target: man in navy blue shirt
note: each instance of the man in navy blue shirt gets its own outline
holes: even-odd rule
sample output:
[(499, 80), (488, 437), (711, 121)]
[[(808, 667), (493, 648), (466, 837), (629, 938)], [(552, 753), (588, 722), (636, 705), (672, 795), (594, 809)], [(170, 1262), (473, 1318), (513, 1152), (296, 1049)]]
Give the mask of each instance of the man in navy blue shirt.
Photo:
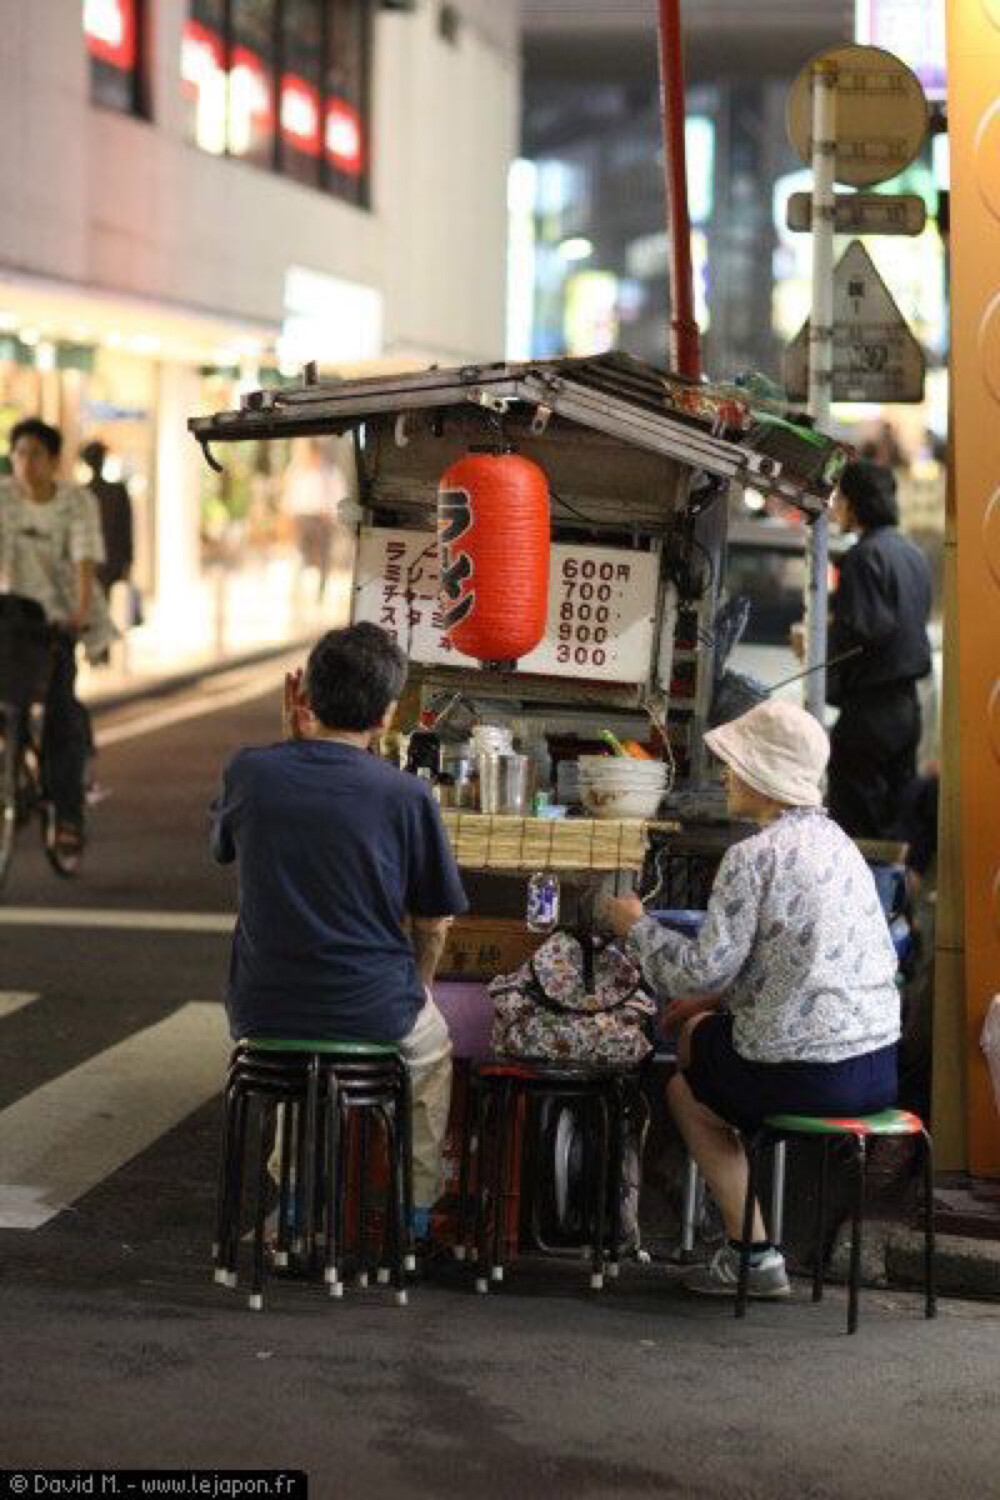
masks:
[(468, 906), (435, 799), (426, 784), (369, 754), (370, 742), (389, 725), (406, 676), (407, 659), (383, 630), (365, 623), (327, 633), (311, 651), (304, 673), (289, 674), (285, 687), (285, 740), (274, 745), (241, 750), (229, 763), (213, 813), (212, 848), (219, 863), (238, 862), (239, 907), (231, 954), (227, 1007), (232, 1037), (344, 1038), (397, 1043), (411, 1072), (413, 1102), (414, 1198), (420, 1219), (438, 1195), (441, 1148), (447, 1124), (451, 1082), (451, 1045), (445, 1021), (432, 1000), (430, 989), (451, 919)]

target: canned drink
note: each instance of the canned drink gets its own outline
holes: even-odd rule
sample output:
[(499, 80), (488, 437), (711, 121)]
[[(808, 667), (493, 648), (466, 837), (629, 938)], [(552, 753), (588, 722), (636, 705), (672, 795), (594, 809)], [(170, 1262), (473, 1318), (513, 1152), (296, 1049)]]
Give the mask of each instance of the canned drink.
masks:
[(537, 790), (534, 795), (532, 804), (534, 814), (538, 816), (551, 805), (551, 798), (550, 793), (546, 790)]
[(558, 877), (553, 873), (540, 871), (532, 875), (529, 881), (527, 895), (526, 924), (529, 930), (539, 932), (551, 931), (558, 924), (560, 901), (560, 887)]

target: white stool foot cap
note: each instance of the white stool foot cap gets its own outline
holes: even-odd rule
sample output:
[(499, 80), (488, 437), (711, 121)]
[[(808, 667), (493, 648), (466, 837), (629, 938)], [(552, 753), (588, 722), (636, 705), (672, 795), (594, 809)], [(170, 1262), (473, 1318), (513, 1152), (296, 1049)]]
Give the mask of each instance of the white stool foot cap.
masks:
[(237, 1286), (237, 1274), (235, 1270), (226, 1273), (226, 1286), (230, 1289), (235, 1289)]
[(498, 1283), (502, 1282), (504, 1278), (504, 1270), (503, 1266), (491, 1266), (490, 1276), (491, 1280)]
[(284, 1268), (288, 1266), (289, 1262), (289, 1256), (288, 1251), (273, 1251), (273, 1263), (276, 1268)]
[(383, 1286), (390, 1284), (390, 1271), (388, 1267), (380, 1267), (377, 1271), (377, 1284)]
[(412, 1253), (407, 1253), (404, 1258), (404, 1270), (411, 1273), (416, 1271), (417, 1266), (416, 1261), (416, 1256)]
[(456, 1244), (453, 1248), (453, 1255), (455, 1260), (459, 1262), (464, 1262), (466, 1258), (466, 1246)]
[(368, 1272), (358, 1272), (356, 1283), (357, 1287), (363, 1289), (368, 1287), (369, 1281)]
[(229, 1286), (229, 1272), (224, 1268), (216, 1267), (213, 1274), (214, 1282), (222, 1286)]
[(263, 1298), (262, 1294), (256, 1293), (252, 1293), (248, 1298), (248, 1307), (252, 1310), (263, 1310)]
[(330, 1285), (339, 1283), (339, 1272), (337, 1266), (328, 1266), (324, 1268), (324, 1281)]
[(620, 1274), (620, 1266), (618, 1262), (610, 1262), (607, 1267), (607, 1274), (610, 1279), (617, 1279)]
[(408, 1294), (406, 1290), (397, 1290), (395, 1294), (395, 1302), (397, 1306), (403, 1307), (408, 1304)]
[(339, 1299), (343, 1298), (344, 1292), (344, 1284), (340, 1281), (334, 1281), (329, 1284), (329, 1297)]
[(602, 1290), (604, 1285), (604, 1278), (603, 1274), (597, 1273), (592, 1273), (590, 1279), (590, 1286), (591, 1290), (598, 1291)]
[(487, 1294), (488, 1292), (489, 1284), (486, 1278), (479, 1277), (476, 1279), (475, 1288), (476, 1292), (480, 1294)]

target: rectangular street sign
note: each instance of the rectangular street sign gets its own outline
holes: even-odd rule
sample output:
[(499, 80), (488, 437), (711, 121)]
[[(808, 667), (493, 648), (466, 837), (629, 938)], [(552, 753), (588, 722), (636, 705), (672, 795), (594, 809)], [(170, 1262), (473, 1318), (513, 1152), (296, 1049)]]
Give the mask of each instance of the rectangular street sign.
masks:
[[(837, 194), (835, 201), (835, 232), (839, 234), (919, 235), (926, 225), (927, 213), (923, 199), (914, 193), (899, 195), (858, 192)], [(787, 226), (791, 231), (804, 232), (811, 230), (812, 204), (810, 193), (798, 192), (790, 195), (787, 206)]]
[[(832, 402), (915, 403), (923, 399), (925, 362), (922, 349), (908, 327), (885, 284), (861, 242), (853, 240), (834, 269)], [(787, 397), (794, 401), (808, 400), (810, 337), (810, 324), (808, 319), (785, 351), (783, 371)]]

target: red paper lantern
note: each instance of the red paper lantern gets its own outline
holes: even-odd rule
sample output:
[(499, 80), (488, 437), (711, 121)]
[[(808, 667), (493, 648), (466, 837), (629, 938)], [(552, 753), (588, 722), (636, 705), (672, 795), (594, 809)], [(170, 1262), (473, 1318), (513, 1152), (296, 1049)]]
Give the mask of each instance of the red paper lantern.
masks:
[(548, 483), (542, 468), (529, 460), (511, 453), (469, 454), (446, 469), (438, 488), (438, 526), (441, 572), (441, 598), (446, 635), (459, 652), (486, 662), (508, 662), (526, 655), (536, 647), (546, 631), (550, 554), (550, 513)]

